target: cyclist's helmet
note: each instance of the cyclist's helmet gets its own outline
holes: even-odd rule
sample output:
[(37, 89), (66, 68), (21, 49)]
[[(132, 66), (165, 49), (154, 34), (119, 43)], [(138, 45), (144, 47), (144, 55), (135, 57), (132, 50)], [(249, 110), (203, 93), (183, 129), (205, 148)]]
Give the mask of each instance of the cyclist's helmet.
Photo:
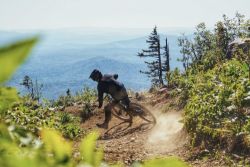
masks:
[(102, 76), (102, 74), (99, 70), (95, 69), (94, 69), (90, 75), (89, 78), (90, 78), (95, 81), (97, 81), (101, 80)]
[(113, 76), (116, 81), (118, 77), (118, 74), (114, 74), (114, 76)]

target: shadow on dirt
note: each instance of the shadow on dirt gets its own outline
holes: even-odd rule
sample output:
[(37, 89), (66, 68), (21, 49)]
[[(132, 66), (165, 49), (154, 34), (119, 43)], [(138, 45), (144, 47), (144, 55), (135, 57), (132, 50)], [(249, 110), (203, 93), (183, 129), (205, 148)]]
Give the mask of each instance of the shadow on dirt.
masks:
[(101, 140), (118, 139), (129, 134), (135, 133), (138, 132), (145, 132), (150, 130), (156, 125), (152, 123), (142, 123), (138, 125), (134, 126), (133, 125), (131, 122), (127, 122), (125, 121), (123, 122), (122, 122), (113, 126), (104, 133), (103, 136), (100, 137)]

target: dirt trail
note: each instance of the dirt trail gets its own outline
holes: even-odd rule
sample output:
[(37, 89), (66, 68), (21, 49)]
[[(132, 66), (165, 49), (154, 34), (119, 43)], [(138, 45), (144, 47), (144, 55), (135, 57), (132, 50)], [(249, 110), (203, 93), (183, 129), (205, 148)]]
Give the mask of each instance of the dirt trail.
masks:
[(140, 161), (149, 158), (157, 157), (167, 155), (176, 155), (179, 153), (175, 152), (187, 142), (186, 136), (182, 129), (183, 125), (180, 123), (181, 117), (181, 113), (176, 111), (168, 112), (164, 114), (158, 111), (160, 107), (154, 107), (147, 105), (151, 112), (156, 116), (157, 120), (157, 124), (155, 125), (149, 124), (144, 121), (138, 117), (133, 117), (133, 123), (131, 124), (122, 121), (114, 117), (113, 116), (108, 129), (101, 129), (96, 127), (96, 123), (101, 123), (104, 118), (104, 113), (100, 112), (89, 119), (82, 124), (82, 128), (89, 131), (95, 130), (100, 133), (100, 138), (98, 141), (98, 145), (104, 148), (104, 160), (110, 163), (120, 161), (128, 165), (135, 161)]

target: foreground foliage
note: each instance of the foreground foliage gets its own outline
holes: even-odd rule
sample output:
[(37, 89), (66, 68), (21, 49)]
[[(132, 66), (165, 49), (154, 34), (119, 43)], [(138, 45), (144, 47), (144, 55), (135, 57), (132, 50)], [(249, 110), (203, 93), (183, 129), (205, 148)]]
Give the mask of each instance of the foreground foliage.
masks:
[(167, 157), (169, 158), (161, 159), (157, 159), (149, 160), (144, 163), (143, 167), (151, 167), (155, 166), (160, 167), (187, 167), (189, 166), (185, 163), (179, 160), (178, 158), (174, 157)]

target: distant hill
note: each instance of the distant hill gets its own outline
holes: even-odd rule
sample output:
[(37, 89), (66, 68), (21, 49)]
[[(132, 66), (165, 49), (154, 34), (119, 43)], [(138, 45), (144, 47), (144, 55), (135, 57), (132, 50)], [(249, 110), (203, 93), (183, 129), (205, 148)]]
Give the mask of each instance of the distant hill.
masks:
[[(140, 90), (149, 88), (150, 82), (145, 75), (139, 73), (139, 69), (145, 69), (144, 59), (142, 59), (136, 56), (138, 52), (147, 47), (146, 40), (146, 36), (137, 36), (135, 35), (129, 39), (126, 37), (119, 36), (112, 38), (112, 33), (103, 34), (99, 36), (96, 34), (86, 34), (74, 32), (70, 33), (70, 32), (65, 33), (58, 31), (52, 32), (40, 32), (41, 39), (26, 62), (17, 72), (8, 84), (9, 85), (17, 87), (22, 93), (24, 90), (19, 84), (25, 75), (29, 75), (34, 79), (36, 79), (45, 85), (43, 92), (45, 97), (50, 98), (55, 98), (64, 93), (68, 88), (74, 91), (80, 90), (85, 85), (92, 87), (96, 87), (96, 84), (88, 79), (90, 72), (95, 68), (101, 69), (105, 73), (118, 73), (120, 77), (119, 78), (129, 89)], [(182, 68), (182, 64), (175, 60), (180, 56), (177, 44), (178, 36), (170, 35), (168, 37), (170, 47), (171, 61), (171, 68)], [(5, 32), (0, 32), (0, 44), (3, 44), (40, 33), (35, 32), (31, 33)], [(166, 37), (162, 34), (162, 46)], [(117, 39), (117, 41), (112, 40)]]
[(96, 83), (89, 79), (89, 76), (93, 69), (100, 69), (104, 73), (116, 73), (120, 76), (118, 80), (123, 82), (128, 89), (138, 90), (144, 90), (149, 88), (150, 84), (149, 80), (143, 75), (139, 73), (139, 69), (145, 69), (145, 64), (136, 64), (126, 63), (102, 57), (95, 57), (89, 59), (83, 60), (76, 62), (67, 64), (67, 63), (59, 67), (51, 66), (46, 67), (42, 64), (38, 64), (38, 68), (31, 68), (27, 67), (28, 64), (24, 65), (24, 67), (17, 72), (13, 78), (8, 84), (12, 86), (16, 86), (19, 87), (21, 92), (25, 91), (19, 84), (22, 80), (25, 75), (29, 75), (32, 79), (38, 79), (39, 82), (44, 84), (44, 89), (43, 93), (45, 97), (50, 98), (56, 98), (60, 95), (64, 94), (68, 88), (74, 92), (78, 90), (81, 90), (84, 86), (88, 86), (94, 88), (96, 87)]

